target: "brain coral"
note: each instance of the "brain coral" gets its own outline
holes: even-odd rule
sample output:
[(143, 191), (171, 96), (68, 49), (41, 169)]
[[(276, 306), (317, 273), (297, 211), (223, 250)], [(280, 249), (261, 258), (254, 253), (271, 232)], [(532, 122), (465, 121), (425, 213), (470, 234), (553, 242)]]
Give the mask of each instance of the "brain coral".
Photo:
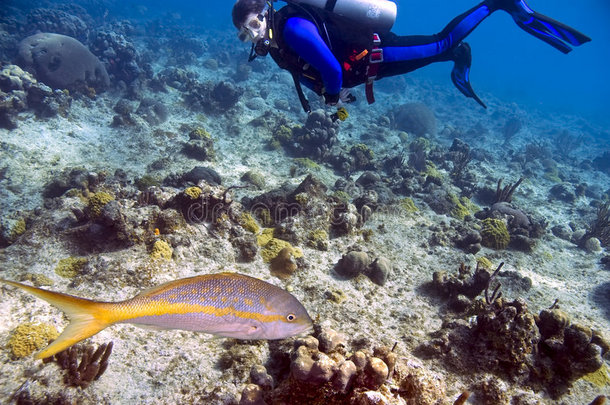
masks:
[(18, 56), (18, 64), (35, 75), (37, 79), (54, 88), (65, 89), (71, 89), (84, 84), (99, 90), (109, 86), (109, 77), (103, 64), (84, 45), (74, 38), (54, 33), (39, 33), (26, 38), (19, 43)]
[(397, 107), (394, 111), (395, 124), (396, 128), (419, 137), (427, 135), (436, 135), (436, 119), (432, 110), (424, 104), (420, 103), (408, 103)]
[(502, 220), (491, 218), (487, 218), (482, 221), (482, 227), (481, 231), (482, 243), (484, 246), (496, 249), (505, 249), (508, 245), (510, 241), (510, 236), (506, 224)]

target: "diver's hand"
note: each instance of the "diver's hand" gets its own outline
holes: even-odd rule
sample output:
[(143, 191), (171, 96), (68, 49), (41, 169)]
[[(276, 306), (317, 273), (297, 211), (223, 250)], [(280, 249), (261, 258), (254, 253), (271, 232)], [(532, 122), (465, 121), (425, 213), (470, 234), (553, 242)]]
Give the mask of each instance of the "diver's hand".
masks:
[(350, 89), (344, 88), (343, 87), (340, 91), (339, 96), (340, 101), (346, 104), (356, 101), (356, 97), (352, 94)]
[(327, 105), (340, 107), (344, 104), (351, 103), (356, 101), (356, 97), (351, 93), (350, 89), (342, 88), (338, 94), (332, 94), (324, 93), (324, 100)]
[(331, 106), (336, 106), (340, 101), (340, 93), (336, 94), (334, 94), (324, 93), (323, 95), (325, 104)]

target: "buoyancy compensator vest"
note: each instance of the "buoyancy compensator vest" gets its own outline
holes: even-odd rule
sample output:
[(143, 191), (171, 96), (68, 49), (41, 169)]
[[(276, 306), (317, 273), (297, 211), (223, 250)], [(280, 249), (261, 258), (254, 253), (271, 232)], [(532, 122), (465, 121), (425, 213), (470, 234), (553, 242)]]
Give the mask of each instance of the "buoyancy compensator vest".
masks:
[[(319, 33), (342, 66), (343, 80), (343, 87), (350, 88), (365, 82), (368, 63), (368, 57), (373, 45), (372, 41), (374, 30), (369, 24), (357, 24), (350, 18), (315, 7), (304, 4), (307, 0), (296, 2), (289, 0), (287, 5), (277, 11), (273, 11), (273, 30), (275, 34), (274, 39), (278, 46), (269, 49), (269, 53), (280, 68), (288, 70), (292, 75), (299, 98), (305, 111), (309, 112), (309, 107), (300, 85), (301, 78), (305, 78), (310, 88), (321, 96), (323, 89), (323, 84), (321, 74), (287, 46), (284, 42), (282, 33), (286, 22), (289, 18), (299, 16), (312, 21), (317, 27)], [(372, 0), (375, 2), (387, 0)]]

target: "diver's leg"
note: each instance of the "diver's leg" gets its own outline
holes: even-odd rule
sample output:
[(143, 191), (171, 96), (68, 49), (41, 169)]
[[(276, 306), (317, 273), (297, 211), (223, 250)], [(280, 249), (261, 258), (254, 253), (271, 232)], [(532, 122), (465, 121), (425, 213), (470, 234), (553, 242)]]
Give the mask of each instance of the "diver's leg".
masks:
[(569, 45), (578, 46), (590, 41), (589, 37), (574, 29), (566, 25), (551, 18), (536, 12), (527, 5), (524, 0), (487, 0), (489, 7), (492, 12), (499, 9), (508, 12), (513, 18), (518, 26), (530, 34), (544, 41), (564, 53), (569, 53), (572, 49)]
[(398, 36), (392, 33), (382, 35), (383, 62), (379, 68), (378, 78), (402, 74), (418, 69), (431, 63), (445, 61), (454, 61), (454, 67), (451, 74), (452, 82), (466, 96), (472, 98), (485, 108), (484, 103), (476, 96), (469, 82), (469, 74), (471, 63), (471, 52), (468, 44), (460, 42), (467, 36), (487, 17), (494, 11), (489, 6), (485, 1), (456, 17), (438, 34), (427, 36)]
[[(438, 34), (426, 36), (398, 36), (393, 34), (387, 35), (382, 37), (382, 44), (384, 55), (384, 63), (404, 62), (406, 61), (434, 59), (456, 47), (466, 37), (487, 17), (494, 11), (489, 6), (485, 0), (483, 2), (456, 17)], [(429, 60), (427, 64), (438, 60)], [(452, 60), (446, 58), (443, 60)]]

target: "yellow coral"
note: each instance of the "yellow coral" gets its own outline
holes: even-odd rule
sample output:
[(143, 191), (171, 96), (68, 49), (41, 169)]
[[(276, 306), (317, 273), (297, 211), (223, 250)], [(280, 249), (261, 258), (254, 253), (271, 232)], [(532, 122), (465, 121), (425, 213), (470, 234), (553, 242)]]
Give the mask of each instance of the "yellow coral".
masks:
[(211, 139), (211, 135), (208, 131), (203, 128), (197, 128), (192, 131), (189, 134), (190, 139)]
[(308, 169), (316, 170), (321, 168), (321, 166), (312, 160), (308, 158), (296, 158), (292, 160), (299, 166), (303, 168)]
[(419, 211), (419, 210), (411, 198), (407, 197), (400, 201), (400, 206), (407, 211), (407, 212), (412, 213)]
[(198, 187), (194, 186), (193, 187), (189, 187), (184, 190), (184, 194), (188, 197), (193, 200), (197, 199), (201, 196), (202, 192), (202, 189)]
[(101, 191), (94, 194), (89, 198), (88, 205), (89, 210), (91, 214), (92, 218), (96, 218), (100, 216), (103, 208), (106, 204), (114, 200), (114, 196), (106, 192)]
[(323, 229), (317, 229), (310, 232), (308, 236), (308, 245), (316, 249), (325, 251), (328, 250), (328, 244), (329, 236), (327, 232)]
[(262, 232), (258, 235), (257, 236), (257, 241), (258, 245), (262, 247), (263, 246), (267, 244), (273, 237), (274, 233), (274, 229), (272, 228), (266, 228), (262, 230)]
[(54, 326), (50, 324), (42, 323), (37, 324), (30, 322), (26, 322), (17, 326), (13, 332), (9, 340), (7, 345), (14, 357), (21, 358), (29, 355), (45, 346), (51, 341), (57, 338), (59, 334)]
[(373, 159), (374, 157), (374, 153), (367, 145), (362, 143), (358, 143), (350, 148), (350, 154), (353, 155), (358, 153), (362, 153), (363, 155), (369, 159)]
[(607, 387), (605, 386), (610, 386), (610, 371), (609, 367), (604, 363), (599, 369), (591, 373), (585, 375), (581, 378), (595, 385), (600, 388)]
[(15, 223), (11, 229), (10, 232), (9, 237), (9, 241), (14, 241), (26, 231), (26, 222), (24, 218), (19, 218)]
[(264, 226), (268, 226), (274, 223), (273, 222), (273, 221), (270, 210), (267, 208), (259, 210), (258, 209), (255, 213), (259, 220)]
[(468, 208), (464, 203), (470, 200), (462, 198), (461, 201), (455, 194), (449, 194), (449, 198), (451, 202), (454, 206), (450, 213), (451, 216), (462, 221), (466, 216), (471, 215), (471, 211)]
[(496, 249), (503, 249), (507, 247), (510, 241), (510, 236), (506, 224), (502, 220), (491, 218), (487, 218), (482, 221), (483, 227), (481, 231), (482, 243), (484, 246)]
[(492, 262), (487, 258), (483, 256), (479, 257), (476, 260), (480, 268), (487, 269), (491, 269), (493, 266)]
[(62, 277), (69, 278), (73, 278), (81, 272), (88, 262), (87, 258), (71, 257), (60, 259), (55, 269), (55, 273)]
[(161, 240), (157, 240), (153, 245), (150, 255), (152, 259), (160, 259), (171, 260), (173, 254), (173, 250), (169, 244), (165, 241)]
[(254, 219), (250, 213), (245, 212), (241, 215), (239, 223), (246, 230), (255, 234), (259, 234), (260, 228), (258, 224), (255, 219)]
[(426, 169), (424, 173), (423, 174), (425, 175), (428, 182), (432, 182), (434, 183), (441, 184), (443, 180), (443, 175), (436, 167), (433, 163), (427, 161), (426, 165)]
[(293, 248), (289, 242), (276, 238), (272, 238), (265, 244), (261, 250), (261, 255), (264, 261), (268, 264), (272, 260), (277, 257), (282, 249), (288, 248), (292, 249), (291, 253), (293, 258), (298, 258), (303, 256), (303, 252), (297, 248)]

